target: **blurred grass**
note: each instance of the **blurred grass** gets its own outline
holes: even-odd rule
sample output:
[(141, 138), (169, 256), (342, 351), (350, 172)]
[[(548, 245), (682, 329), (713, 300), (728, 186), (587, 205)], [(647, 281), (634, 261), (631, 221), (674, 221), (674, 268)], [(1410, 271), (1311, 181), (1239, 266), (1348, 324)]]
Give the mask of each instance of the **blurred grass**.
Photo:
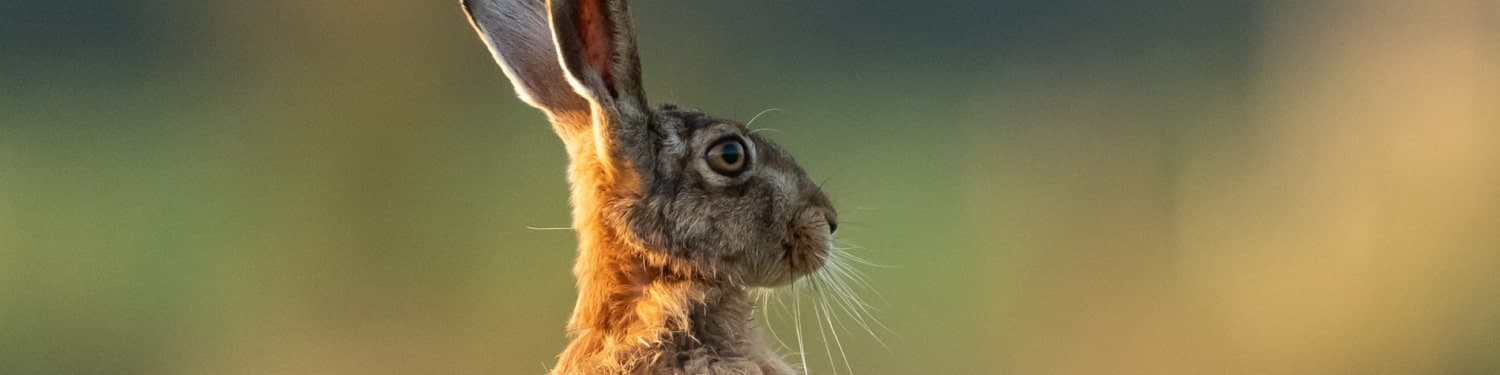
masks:
[[(853, 1), (698, 3), (681, 1), (635, 3), (650, 98), (744, 120), (767, 108), (782, 108), (757, 120), (830, 190), (846, 222), (843, 233), (867, 257), (896, 268), (867, 270), (885, 302), (876, 301), (888, 349), (852, 329), (841, 332), (851, 362), (859, 374), (1122, 373), (1489, 373), (1500, 369), (1495, 266), (1500, 265), (1497, 133), (1493, 8), (1478, 2), (1446, 1), (1463, 16), (1392, 1), (1347, 13), (1336, 4), (1132, 1), (1103, 5), (1072, 1), (861, 5)], [(13, 1), (0, 11), (0, 93), (0, 373), (392, 373), (541, 373), (567, 341), (562, 331), (572, 304), (572, 233), (526, 229), (567, 226), (564, 154), (540, 115), (518, 101), (451, 3), (413, 2), (365, 6), (287, 1), (224, 4), (162, 0), (87, 4)], [(832, 371), (819, 341), (807, 348), (813, 374)], [(791, 320), (778, 318), (774, 326), (785, 337)]]

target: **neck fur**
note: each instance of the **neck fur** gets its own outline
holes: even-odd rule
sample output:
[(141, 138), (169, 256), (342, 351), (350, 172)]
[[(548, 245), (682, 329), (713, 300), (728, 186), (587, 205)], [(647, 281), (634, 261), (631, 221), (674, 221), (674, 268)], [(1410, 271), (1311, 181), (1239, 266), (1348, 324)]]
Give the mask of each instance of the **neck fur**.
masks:
[[(624, 373), (676, 359), (662, 357), (689, 352), (733, 354), (755, 352), (758, 340), (754, 336), (752, 324), (754, 301), (744, 287), (703, 281), (691, 267), (669, 257), (660, 249), (645, 249), (629, 230), (622, 207), (629, 207), (629, 200), (639, 197), (638, 185), (609, 179), (632, 177), (602, 172), (603, 166), (574, 152), (571, 176), (574, 224), (579, 240), (579, 254), (574, 268), (579, 294), (569, 327), (573, 341), (562, 355), (556, 373)], [(589, 149), (588, 145), (569, 145), (571, 149)]]

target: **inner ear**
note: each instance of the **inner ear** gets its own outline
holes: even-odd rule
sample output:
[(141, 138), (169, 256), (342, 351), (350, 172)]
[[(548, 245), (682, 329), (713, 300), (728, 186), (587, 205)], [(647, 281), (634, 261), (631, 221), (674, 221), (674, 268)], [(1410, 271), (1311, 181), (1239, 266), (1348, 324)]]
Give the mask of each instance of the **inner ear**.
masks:
[(619, 99), (619, 94), (611, 67), (616, 63), (614, 53), (616, 42), (614, 38), (616, 30), (614, 21), (610, 15), (607, 1), (580, 1), (579, 6), (575, 8), (577, 24), (573, 26), (578, 32), (581, 51), (589, 67), (596, 70), (611, 99)]
[(633, 33), (630, 23), (627, 3), (622, 0), (583, 0), (579, 1), (551, 0), (550, 4), (552, 15), (551, 20), (559, 55), (568, 74), (578, 83), (583, 94), (602, 102), (626, 101), (633, 105), (644, 105), (639, 88), (639, 70)]

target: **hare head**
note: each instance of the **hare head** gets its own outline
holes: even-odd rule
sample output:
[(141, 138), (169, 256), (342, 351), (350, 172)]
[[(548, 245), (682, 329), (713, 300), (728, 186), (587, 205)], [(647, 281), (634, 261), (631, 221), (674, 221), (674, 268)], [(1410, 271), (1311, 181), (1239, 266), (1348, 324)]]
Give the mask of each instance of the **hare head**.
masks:
[[(611, 362), (621, 369), (662, 359), (661, 350), (690, 350), (671, 344), (684, 336), (683, 345), (705, 346), (715, 355), (756, 357), (752, 335), (744, 331), (752, 301), (745, 297), (745, 288), (783, 285), (820, 268), (831, 250), (831, 235), (837, 228), (836, 212), (827, 198), (786, 152), (767, 139), (749, 132), (744, 124), (668, 105), (651, 108), (646, 99), (626, 0), (465, 0), (463, 5), (473, 25), (523, 101), (545, 112), (569, 153), (574, 227), (579, 237), (579, 258), (574, 270), (581, 293), (569, 328), (576, 337), (558, 367), (600, 372), (600, 368), (569, 364), (573, 357), (591, 357), (596, 362)], [(771, 373), (785, 365), (760, 363), (761, 369)]]

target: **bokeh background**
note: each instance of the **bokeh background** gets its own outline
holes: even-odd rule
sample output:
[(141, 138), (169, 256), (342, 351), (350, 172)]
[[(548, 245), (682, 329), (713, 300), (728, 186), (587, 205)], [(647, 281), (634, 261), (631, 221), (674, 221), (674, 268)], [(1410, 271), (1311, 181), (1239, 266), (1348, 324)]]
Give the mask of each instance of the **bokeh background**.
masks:
[[(891, 268), (866, 267), (883, 346), (846, 319), (839, 332), (854, 374), (1500, 374), (1500, 4), (1485, 0), (1247, 1), (735, 1), (641, 0), (634, 5), (650, 97), (744, 120), (773, 107), (754, 124), (788, 147), (834, 197), (846, 222), (840, 235), (862, 256)], [(573, 301), (571, 232), (528, 228), (567, 226), (565, 154), (540, 114), (519, 102), (463, 18), (455, 1), (340, 2), (295, 0), (232, 1), (144, 0), (72, 1), (8, 0), (0, 4), (0, 374), (539, 374), (567, 342), (562, 331)], [(837, 357), (830, 360), (814, 325), (803, 322), (811, 374), (852, 373)], [(784, 339), (795, 329), (784, 308), (772, 308), (773, 325)]]

